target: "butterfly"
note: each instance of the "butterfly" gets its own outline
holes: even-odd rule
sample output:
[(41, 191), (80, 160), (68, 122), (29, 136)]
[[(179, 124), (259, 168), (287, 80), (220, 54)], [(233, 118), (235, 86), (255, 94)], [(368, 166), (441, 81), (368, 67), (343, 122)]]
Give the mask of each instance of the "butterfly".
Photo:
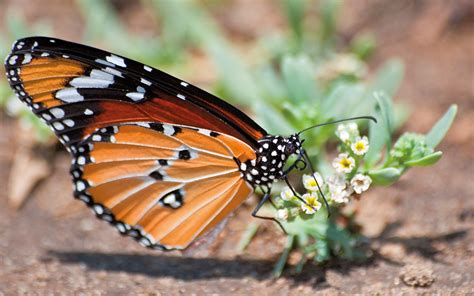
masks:
[[(183, 249), (218, 225), (227, 216), (245, 201), (258, 186), (265, 195), (252, 213), (254, 217), (273, 219), (256, 215), (259, 209), (269, 198), (273, 182), (284, 179), (289, 185), (287, 174), (295, 168), (303, 169), (309, 161), (298, 133), (288, 136), (271, 135), (240, 110), (203, 90), (159, 70), (121, 56), (88, 46), (48, 37), (29, 37), (16, 41), (5, 61), (7, 79), (18, 98), (49, 126), (73, 157), (71, 171), (75, 197), (88, 205), (100, 219), (110, 222), (122, 234), (130, 236), (146, 247), (162, 250)], [(291, 165), (285, 165), (291, 154), (298, 158)]]

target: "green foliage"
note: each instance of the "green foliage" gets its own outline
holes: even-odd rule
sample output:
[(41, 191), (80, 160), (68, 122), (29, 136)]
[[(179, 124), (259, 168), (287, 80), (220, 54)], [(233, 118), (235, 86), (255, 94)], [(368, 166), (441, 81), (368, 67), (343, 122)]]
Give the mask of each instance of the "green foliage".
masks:
[(369, 171), (369, 175), (372, 179), (374, 183), (374, 185), (388, 185), (392, 184), (397, 181), (400, 177), (402, 172), (398, 169), (393, 167), (385, 167), (387, 168), (378, 169), (374, 169)]
[(434, 149), (442, 140), (445, 136), (455, 118), (457, 111), (457, 105), (452, 105), (444, 115), (433, 127), (426, 136), (426, 145)]

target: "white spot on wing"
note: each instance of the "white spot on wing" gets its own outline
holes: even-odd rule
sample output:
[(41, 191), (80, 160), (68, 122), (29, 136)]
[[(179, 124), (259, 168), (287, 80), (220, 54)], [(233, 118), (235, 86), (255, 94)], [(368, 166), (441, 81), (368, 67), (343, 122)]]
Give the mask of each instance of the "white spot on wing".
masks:
[(101, 141), (102, 139), (102, 137), (101, 136), (96, 134), (97, 135), (93, 135), (92, 138), (93, 141)]
[(126, 67), (126, 65), (124, 59), (115, 55), (111, 54), (111, 55), (106, 57), (106, 60), (111, 63), (112, 63), (121, 67)]
[(100, 59), (96, 59), (95, 62), (108, 66), (112, 67), (116, 67), (115, 66), (113, 63)]
[(104, 80), (112, 82), (114, 82), (114, 75), (111, 74), (100, 70), (94, 69), (93, 69), (90, 74), (91, 79), (92, 78)]
[(181, 82), (180, 84), (185, 87), (187, 87), (189, 84), (185, 82)]
[(183, 100), (187, 99), (186, 98), (185, 96), (181, 94), (177, 94), (177, 97)]
[(87, 108), (87, 109), (84, 110), (84, 115), (93, 115), (94, 114), (93, 111)]
[(123, 78), (122, 72), (116, 69), (108, 67), (107, 66), (104, 70), (103, 68), (104, 71), (119, 77), (122, 77)]
[(77, 89), (75, 88), (67, 88), (59, 90), (56, 94), (56, 98), (57, 98), (64, 102), (70, 103), (82, 101), (84, 100), (84, 97), (78, 93)]
[(54, 117), (59, 119), (64, 117), (65, 115), (65, 114), (64, 110), (63, 110), (59, 108), (53, 108), (48, 111), (54, 116)]
[(70, 85), (79, 88), (106, 88), (113, 82), (104, 80), (96, 79), (88, 77), (78, 77), (73, 79), (70, 83)]
[(149, 81), (143, 78), (141, 78), (141, 82), (149, 86), (151, 86), (152, 83)]
[(22, 64), (26, 64), (30, 63), (32, 59), (32, 55), (28, 53), (26, 55), (25, 53)]
[(54, 122), (53, 125), (54, 129), (58, 131), (63, 130), (64, 128), (64, 126), (59, 122)]
[(104, 208), (100, 205), (94, 205), (93, 208), (94, 212), (99, 215), (103, 214), (104, 212)]
[(86, 158), (83, 156), (79, 156), (77, 159), (77, 164), (82, 165), (84, 165), (86, 161)]
[(18, 56), (14, 55), (9, 58), (9, 63), (10, 65), (14, 65), (15, 64), (17, 59), (18, 59)]
[(75, 123), (74, 121), (70, 119), (67, 119), (63, 121), (64, 124), (70, 127), (72, 127), (76, 124)]
[(125, 95), (134, 101), (139, 101), (144, 99), (144, 93), (134, 92), (130, 92)]
[(164, 134), (170, 136), (174, 134), (175, 130), (173, 126), (167, 124), (163, 124), (163, 126)]
[(144, 65), (143, 69), (144, 67), (144, 71), (145, 70), (149, 72), (153, 71), (152, 70), (152, 68), (148, 66)]
[(141, 126), (146, 128), (150, 128), (150, 124), (145, 122), (140, 122), (136, 123), (136, 125)]
[(163, 201), (165, 201), (163, 202), (167, 204), (171, 204), (175, 202), (176, 202), (176, 198), (175, 194), (171, 194), (167, 196), (166, 196)]
[(211, 132), (210, 130), (204, 129), (198, 129), (198, 132), (205, 135), (210, 136)]

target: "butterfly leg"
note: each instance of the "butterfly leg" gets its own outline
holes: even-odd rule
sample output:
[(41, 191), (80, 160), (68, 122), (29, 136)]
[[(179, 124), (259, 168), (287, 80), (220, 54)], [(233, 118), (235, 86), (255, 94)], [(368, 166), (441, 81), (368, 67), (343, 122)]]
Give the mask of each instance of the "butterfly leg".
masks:
[(276, 219), (272, 217), (268, 217), (256, 215), (265, 202), (268, 201), (276, 208), (276, 207), (272, 200), (271, 199), (270, 191), (266, 191), (268, 192), (265, 192), (264, 196), (257, 205), (254, 210), (253, 210), (251, 215), (256, 218), (267, 220), (270, 220), (277, 223), (286, 235), (287, 233), (286, 231), (280, 222)]

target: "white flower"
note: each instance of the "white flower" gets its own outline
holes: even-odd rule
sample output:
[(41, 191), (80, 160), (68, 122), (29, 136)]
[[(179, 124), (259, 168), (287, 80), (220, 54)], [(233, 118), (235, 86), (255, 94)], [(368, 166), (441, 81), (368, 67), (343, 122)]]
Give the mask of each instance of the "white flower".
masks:
[(350, 132), (356, 133), (360, 132), (358, 131), (358, 127), (357, 123), (353, 122), (352, 122), (348, 124), (347, 128), (348, 128)]
[(331, 192), (331, 197), (334, 202), (339, 203), (348, 203), (349, 201), (350, 193), (347, 192), (347, 190), (341, 190), (343, 191)]
[(337, 203), (346, 203), (350, 200), (347, 198), (349, 198), (353, 191), (352, 187), (348, 186), (348, 184), (345, 180), (344, 176), (342, 175), (334, 175), (327, 178), (327, 183), (328, 185), (331, 198)]
[(336, 134), (340, 139), (343, 142), (347, 142), (359, 136), (358, 124), (354, 123), (350, 123), (348, 124), (339, 124), (337, 128)]
[(318, 183), (321, 187), (324, 181), (320, 174), (316, 172), (312, 175), (303, 175), (303, 184), (306, 189), (312, 191), (318, 191)]
[(275, 215), (276, 219), (285, 221), (287, 220), (289, 216), (289, 212), (288, 209), (284, 208), (285, 209), (281, 209), (277, 210), (276, 214)]
[(350, 134), (345, 125), (343, 124), (339, 124), (337, 128), (336, 134), (340, 139), (343, 142), (349, 141), (350, 139)]
[(350, 140), (350, 136), (349, 132), (348, 132), (345, 130), (341, 131), (338, 134), (339, 137), (342, 142), (346, 142)]
[(361, 194), (363, 192), (367, 190), (372, 182), (372, 179), (368, 176), (361, 174), (356, 174), (352, 179), (350, 182), (352, 187), (357, 194)]
[(351, 144), (351, 148), (354, 153), (358, 155), (363, 155), (367, 152), (369, 148), (369, 144), (368, 139), (366, 136), (361, 137), (357, 137), (354, 143)]
[(301, 207), (304, 213), (309, 214), (313, 214), (321, 208), (321, 204), (318, 200), (318, 197), (316, 193), (312, 192), (311, 194), (308, 193), (303, 195), (302, 198), (307, 203), (303, 203), (302, 202)]
[(355, 160), (346, 153), (340, 153), (338, 157), (333, 160), (332, 164), (338, 173), (350, 173), (353, 169), (355, 166)]
[(294, 198), (295, 196), (292, 190), (287, 186), (285, 186), (281, 192), (280, 195), (283, 200), (288, 201)]

